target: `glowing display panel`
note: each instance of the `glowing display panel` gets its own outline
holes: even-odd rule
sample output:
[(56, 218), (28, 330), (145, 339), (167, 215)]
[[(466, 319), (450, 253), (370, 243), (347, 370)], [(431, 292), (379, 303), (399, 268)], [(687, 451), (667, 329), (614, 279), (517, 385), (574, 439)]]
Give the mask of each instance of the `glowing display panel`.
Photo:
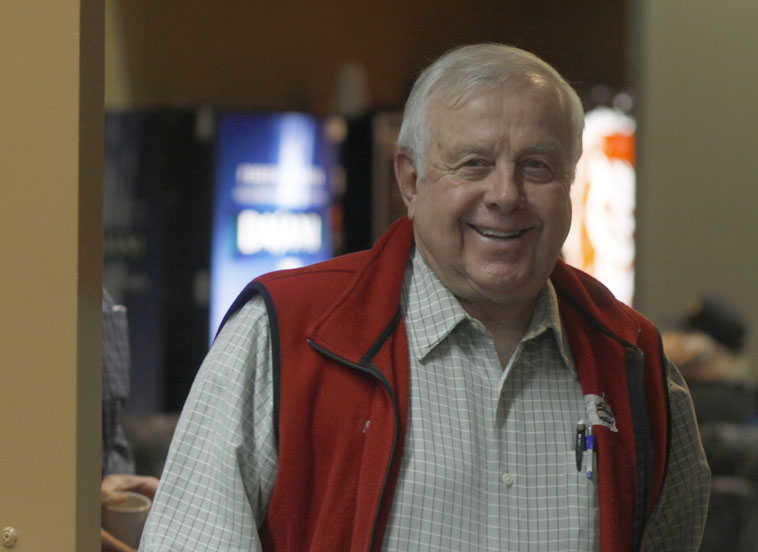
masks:
[(331, 200), (329, 176), (335, 153), (332, 143), (326, 139), (321, 121), (311, 116), (294, 113), (274, 114), (228, 114), (220, 117), (217, 127), (213, 225), (211, 263), (210, 332), (213, 337), (224, 314), (236, 296), (250, 280), (264, 273), (279, 269), (297, 267), (328, 259), (332, 254), (328, 215)]
[(635, 121), (618, 110), (607, 108), (598, 108), (587, 113), (583, 138), (583, 153), (577, 167), (576, 177), (571, 190), (573, 213), (571, 230), (564, 246), (563, 255), (566, 262), (581, 269), (599, 279), (618, 299), (631, 306), (634, 298), (635, 222)]

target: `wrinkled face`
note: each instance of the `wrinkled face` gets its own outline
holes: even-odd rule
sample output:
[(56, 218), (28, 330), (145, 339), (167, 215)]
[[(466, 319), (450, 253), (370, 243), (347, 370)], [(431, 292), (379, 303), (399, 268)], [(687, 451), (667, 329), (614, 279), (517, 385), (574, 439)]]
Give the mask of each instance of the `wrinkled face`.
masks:
[(429, 107), (429, 137), (424, 178), (417, 180), (411, 161), (399, 159), (396, 166), (400, 185), (414, 229), (417, 248), (442, 281), (474, 316), (483, 309), (533, 302), (552, 271), (570, 226), (571, 210), (569, 191), (575, 160), (572, 154), (574, 144), (569, 114), (561, 109), (556, 92), (541, 81), (518, 86), (478, 87), (454, 107), (443, 98), (432, 98)]

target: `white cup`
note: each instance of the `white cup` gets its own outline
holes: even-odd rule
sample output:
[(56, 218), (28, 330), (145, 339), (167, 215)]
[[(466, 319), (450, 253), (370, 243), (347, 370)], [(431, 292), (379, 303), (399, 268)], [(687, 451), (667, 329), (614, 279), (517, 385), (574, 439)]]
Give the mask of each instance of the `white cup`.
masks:
[(151, 506), (151, 500), (146, 496), (133, 492), (125, 492), (126, 499), (116, 504), (105, 504), (102, 513), (102, 527), (117, 539), (134, 548), (138, 548), (142, 530)]

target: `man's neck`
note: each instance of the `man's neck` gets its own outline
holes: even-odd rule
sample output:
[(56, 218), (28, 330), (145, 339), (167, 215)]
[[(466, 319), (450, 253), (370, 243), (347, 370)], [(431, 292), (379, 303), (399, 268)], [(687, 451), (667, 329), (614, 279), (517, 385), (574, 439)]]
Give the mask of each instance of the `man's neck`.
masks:
[(528, 329), (536, 303), (536, 297), (528, 302), (521, 302), (509, 304), (481, 306), (469, 304), (459, 299), (462, 306), (469, 314), (479, 320), (491, 334), (501, 364), (504, 369), (510, 358)]

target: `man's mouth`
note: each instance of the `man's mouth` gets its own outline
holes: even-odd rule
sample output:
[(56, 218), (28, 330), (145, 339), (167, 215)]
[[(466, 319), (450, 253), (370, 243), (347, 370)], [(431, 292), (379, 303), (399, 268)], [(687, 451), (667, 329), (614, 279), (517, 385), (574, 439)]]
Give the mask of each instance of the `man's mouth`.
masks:
[(469, 226), (481, 235), (489, 238), (500, 239), (512, 239), (519, 238), (533, 228), (529, 227), (513, 231), (503, 231), (480, 227), (469, 223)]

